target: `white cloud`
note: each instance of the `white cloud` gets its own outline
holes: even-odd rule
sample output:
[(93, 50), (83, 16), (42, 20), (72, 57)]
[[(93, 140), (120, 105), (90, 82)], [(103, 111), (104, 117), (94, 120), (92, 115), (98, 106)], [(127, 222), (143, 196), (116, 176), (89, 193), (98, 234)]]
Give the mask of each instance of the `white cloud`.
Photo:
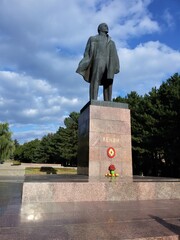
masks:
[(143, 44), (139, 44), (136, 48), (132, 49), (123, 48), (119, 49), (119, 55), (121, 62), (121, 70), (118, 76), (117, 75), (118, 80), (116, 80), (114, 86), (116, 94), (118, 94), (118, 90), (125, 92), (136, 91), (140, 94), (144, 94), (151, 90), (152, 87), (159, 87), (162, 81), (165, 80), (171, 76), (176, 72), (180, 71), (180, 65), (179, 67), (180, 57), (180, 52), (176, 51), (165, 45), (157, 41), (152, 43), (152, 41)]
[(28, 117), (33, 117), (37, 116), (38, 111), (36, 110), (38, 109), (25, 109), (23, 112), (24, 115)]
[(46, 80), (39, 79), (35, 79), (27, 75), (10, 72), (0, 72), (0, 78), (1, 84), (0, 93), (2, 97), (0, 99), (0, 111), (2, 120), (12, 123), (16, 121), (19, 122), (29, 123), (33, 122), (38, 124), (47, 121), (52, 121), (58, 122), (62, 114), (67, 111), (66, 108), (72, 109), (73, 107), (77, 107), (79, 103), (78, 98), (73, 98), (64, 96), (59, 94), (58, 89), (49, 84)]

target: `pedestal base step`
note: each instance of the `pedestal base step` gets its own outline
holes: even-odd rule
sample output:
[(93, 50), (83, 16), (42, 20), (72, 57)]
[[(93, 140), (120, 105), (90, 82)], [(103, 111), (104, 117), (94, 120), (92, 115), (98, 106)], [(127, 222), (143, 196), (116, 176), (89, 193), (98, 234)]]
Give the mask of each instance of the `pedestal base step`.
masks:
[(33, 202), (69, 202), (92, 201), (119, 201), (136, 200), (171, 199), (180, 199), (180, 182), (176, 181), (167, 182), (163, 181), (142, 182), (138, 181), (137, 182), (129, 181), (122, 181), (114, 179), (109, 179), (106, 181), (74, 182), (76, 181), (70, 182), (69, 183), (68, 178), (60, 182), (24, 182), (23, 187), (22, 202), (30, 203)]

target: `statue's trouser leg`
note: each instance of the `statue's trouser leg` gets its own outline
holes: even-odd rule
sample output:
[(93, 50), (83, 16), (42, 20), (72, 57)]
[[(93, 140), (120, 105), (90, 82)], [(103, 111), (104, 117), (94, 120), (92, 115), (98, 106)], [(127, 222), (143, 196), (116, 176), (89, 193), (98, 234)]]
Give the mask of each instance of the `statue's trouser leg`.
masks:
[(111, 101), (112, 97), (112, 91), (113, 79), (107, 79), (104, 85), (103, 84), (103, 89), (104, 101)]
[(106, 63), (104, 63), (101, 59), (97, 59), (99, 60), (94, 61), (93, 70), (92, 69), (90, 80), (91, 78), (90, 85), (90, 100), (93, 99), (93, 100), (97, 100), (98, 96), (98, 94), (99, 86), (104, 74), (106, 74)]
[(98, 93), (99, 85), (98, 81), (91, 81), (90, 86), (90, 100), (97, 100), (98, 96)]
[(97, 68), (95, 72), (95, 68), (91, 77), (90, 90), (90, 101), (91, 99), (93, 100), (97, 100), (98, 96), (98, 92), (100, 83), (100, 81), (103, 75), (103, 71), (101, 69), (101, 71), (98, 69)]

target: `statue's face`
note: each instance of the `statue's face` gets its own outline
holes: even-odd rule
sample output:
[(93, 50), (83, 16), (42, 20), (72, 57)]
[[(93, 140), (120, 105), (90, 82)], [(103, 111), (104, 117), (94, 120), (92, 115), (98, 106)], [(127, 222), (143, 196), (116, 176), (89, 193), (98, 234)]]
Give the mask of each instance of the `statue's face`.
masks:
[(108, 33), (108, 27), (106, 23), (103, 23), (99, 25), (98, 29), (99, 31)]

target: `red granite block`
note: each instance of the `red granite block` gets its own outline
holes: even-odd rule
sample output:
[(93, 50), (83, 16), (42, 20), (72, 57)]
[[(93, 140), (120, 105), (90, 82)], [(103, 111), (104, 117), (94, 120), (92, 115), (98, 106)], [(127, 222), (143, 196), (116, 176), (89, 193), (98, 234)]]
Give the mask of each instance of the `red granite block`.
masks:
[[(88, 182), (28, 182), (24, 182), (23, 186), (23, 190), (22, 201), (23, 203), (62, 202), (68, 202), (91, 201), (127, 201), (134, 200), (171, 199), (180, 199), (180, 182), (170, 182), (166, 181), (162, 182), (161, 181), (157, 182), (147, 181), (149, 182), (133, 182), (132, 178), (124, 177), (119, 176), (119, 178), (108, 178), (104, 177), (98, 178)], [(174, 196), (174, 192), (176, 192), (176, 197)], [(177, 210), (179, 209), (177, 206)]]
[[(79, 167), (83, 166), (90, 167), (89, 176), (97, 174), (101, 176), (104, 175), (107, 167), (107, 164), (116, 163), (118, 169), (121, 168), (121, 174), (129, 176), (132, 176), (132, 163), (131, 140), (131, 131), (130, 114), (130, 110), (128, 109), (113, 107), (89, 105), (86, 110), (82, 112), (79, 122), (79, 152), (78, 150)], [(115, 151), (115, 155), (112, 160), (108, 155), (107, 151), (111, 146)], [(128, 167), (128, 169), (122, 169), (124, 167)], [(129, 164), (124, 164), (125, 161)], [(106, 163), (106, 166), (102, 164)]]
[[(130, 117), (130, 111), (129, 109), (115, 108), (100, 106), (93, 106), (93, 104), (90, 108), (90, 115), (91, 119), (97, 119), (112, 120), (123, 121), (127, 121)], [(97, 110), (98, 108), (98, 112)]]
[(105, 121), (102, 119), (92, 119), (90, 122), (90, 132), (108, 133), (111, 134), (120, 134), (122, 135), (131, 134), (130, 122), (121, 121), (105, 120)]

